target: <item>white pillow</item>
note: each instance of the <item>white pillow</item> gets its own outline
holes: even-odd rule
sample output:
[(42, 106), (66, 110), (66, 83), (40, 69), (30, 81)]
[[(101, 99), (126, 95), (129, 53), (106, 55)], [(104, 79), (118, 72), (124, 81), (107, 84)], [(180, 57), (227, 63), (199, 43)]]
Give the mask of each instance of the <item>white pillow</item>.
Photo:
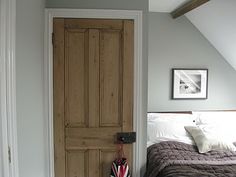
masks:
[(208, 152), (212, 150), (225, 150), (236, 151), (236, 148), (232, 142), (232, 141), (221, 135), (222, 130), (217, 127), (206, 125), (201, 125), (197, 126), (185, 126), (185, 128), (193, 138), (198, 148), (199, 153), (204, 153)]
[(194, 111), (193, 114), (194, 115), (196, 116), (196, 123), (200, 125), (203, 124), (212, 124), (217, 125), (221, 124), (226, 125), (236, 125), (236, 110), (235, 112), (231, 111), (212, 111), (206, 112), (202, 111)]
[(208, 125), (216, 127), (221, 130), (221, 136), (229, 138), (232, 142), (236, 142), (236, 112), (231, 111), (227, 112), (223, 111), (222, 112), (218, 111), (216, 112), (193, 112), (193, 113), (196, 117), (196, 124), (199, 125)]
[(148, 140), (149, 142), (158, 143), (162, 141), (176, 141), (183, 142), (189, 144), (194, 144), (192, 137), (188, 134), (184, 128), (184, 126), (194, 126), (195, 124), (195, 117), (190, 114), (166, 114), (160, 113), (162, 114), (157, 114), (154, 116), (148, 116), (148, 126), (147, 124)]
[(148, 121), (155, 120), (155, 119), (170, 120), (174, 120), (180, 122), (184, 122), (195, 121), (196, 117), (196, 115), (190, 114), (174, 113), (148, 113), (147, 115)]

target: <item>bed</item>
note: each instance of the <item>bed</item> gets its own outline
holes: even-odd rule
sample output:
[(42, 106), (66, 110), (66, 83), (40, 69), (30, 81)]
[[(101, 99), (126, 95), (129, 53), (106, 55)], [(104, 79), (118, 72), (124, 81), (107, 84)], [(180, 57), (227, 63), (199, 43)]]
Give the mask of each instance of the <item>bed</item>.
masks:
[[(232, 131), (236, 131), (233, 124), (236, 119), (236, 111), (227, 111), (215, 112), (213, 113), (193, 113), (188, 112), (180, 113), (157, 113), (159, 119), (157, 122), (153, 115), (148, 118), (148, 141), (149, 139), (147, 154), (147, 169), (146, 176), (149, 177), (219, 177), (236, 177), (236, 144), (233, 144), (233, 141), (236, 142), (236, 134)], [(228, 131), (227, 138), (232, 135), (231, 141), (235, 149), (216, 149), (220, 147), (213, 146), (205, 152), (199, 153), (199, 147), (194, 140), (194, 139), (184, 127), (193, 126), (203, 126), (205, 127), (213, 124), (221, 126), (223, 130)], [(153, 122), (158, 123), (158, 125), (154, 128), (152, 128)], [(222, 119), (225, 120), (228, 116), (228, 120), (222, 123)], [(224, 130), (226, 126), (228, 130)], [(222, 132), (218, 128), (218, 132)], [(172, 128), (174, 124), (176, 127)], [(155, 132), (153, 136), (153, 131)]]

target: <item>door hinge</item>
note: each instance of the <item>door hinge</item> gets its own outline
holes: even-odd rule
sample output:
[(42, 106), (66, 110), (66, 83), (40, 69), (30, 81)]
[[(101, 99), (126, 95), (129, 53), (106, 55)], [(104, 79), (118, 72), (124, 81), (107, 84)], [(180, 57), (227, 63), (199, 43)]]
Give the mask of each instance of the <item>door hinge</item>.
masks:
[(8, 148), (8, 153), (9, 163), (11, 163), (11, 150), (9, 146)]
[(54, 38), (54, 33), (52, 33), (52, 45), (54, 45), (55, 37)]

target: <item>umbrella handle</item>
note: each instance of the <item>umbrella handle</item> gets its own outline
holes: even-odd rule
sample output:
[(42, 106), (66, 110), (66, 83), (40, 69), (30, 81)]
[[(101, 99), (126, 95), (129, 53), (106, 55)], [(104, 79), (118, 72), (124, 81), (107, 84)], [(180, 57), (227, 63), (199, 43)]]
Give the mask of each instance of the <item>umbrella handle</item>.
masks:
[(118, 146), (117, 151), (117, 158), (120, 159), (124, 158), (125, 154), (124, 156), (123, 142), (121, 141), (119, 141), (117, 145)]

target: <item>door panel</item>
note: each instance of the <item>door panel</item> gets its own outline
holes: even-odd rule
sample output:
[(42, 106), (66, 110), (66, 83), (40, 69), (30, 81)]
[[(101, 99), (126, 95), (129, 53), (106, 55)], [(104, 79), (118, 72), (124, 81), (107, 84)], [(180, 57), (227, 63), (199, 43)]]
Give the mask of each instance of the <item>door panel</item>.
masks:
[[(112, 161), (116, 156), (116, 150), (115, 137), (117, 132), (129, 131), (133, 131), (133, 44), (133, 21), (129, 20), (83, 19), (68, 19), (58, 18), (54, 20), (53, 32), (55, 37), (53, 50), (54, 58), (54, 124), (55, 177), (104, 177), (109, 176)], [(132, 145), (124, 145), (124, 152), (132, 169)]]
[(115, 136), (117, 132), (121, 132), (122, 131), (120, 127), (114, 127), (116, 128), (111, 127), (103, 128), (98, 127), (100, 128), (66, 128), (66, 148), (69, 149), (83, 149), (90, 148), (88, 149), (108, 148), (114, 148), (114, 134)]
[(99, 106), (100, 94), (99, 92), (100, 88), (100, 62), (99, 64), (100, 58), (100, 48), (99, 44), (100, 34), (99, 30), (95, 29), (90, 29), (89, 32), (89, 125), (91, 128), (94, 127), (99, 127), (100, 115), (100, 104)]
[(111, 163), (114, 159), (114, 154), (117, 152), (114, 150), (107, 150), (103, 149), (105, 150), (100, 150), (100, 161), (102, 165), (101, 170), (100, 176), (102, 177), (105, 176), (103, 177), (108, 177), (111, 169)]
[(84, 176), (84, 177), (88, 176), (89, 166), (89, 158), (88, 160), (89, 154), (87, 150), (76, 150), (72, 151), (74, 150), (70, 151), (67, 151), (66, 154), (67, 159), (66, 160), (67, 177)]
[(121, 20), (99, 19), (78, 19), (72, 18), (74, 19), (66, 19), (65, 22), (65, 28), (70, 29), (103, 29), (118, 30), (122, 30), (123, 28), (123, 22), (125, 21)]
[(120, 108), (121, 102), (122, 75), (121, 71), (121, 53), (120, 55), (121, 49), (121, 37), (120, 31), (114, 31), (109, 30), (105, 31), (101, 31), (100, 34), (100, 75), (101, 73), (100, 80), (100, 103), (101, 111), (100, 126), (113, 126), (120, 127), (120, 120), (121, 116), (119, 115), (121, 112)]
[(87, 70), (88, 64), (88, 52), (86, 51), (88, 47), (87, 45), (88, 31), (86, 30), (65, 30), (65, 82), (66, 114), (65, 116), (66, 120), (66, 126), (75, 127), (86, 127), (88, 118), (88, 68)]

